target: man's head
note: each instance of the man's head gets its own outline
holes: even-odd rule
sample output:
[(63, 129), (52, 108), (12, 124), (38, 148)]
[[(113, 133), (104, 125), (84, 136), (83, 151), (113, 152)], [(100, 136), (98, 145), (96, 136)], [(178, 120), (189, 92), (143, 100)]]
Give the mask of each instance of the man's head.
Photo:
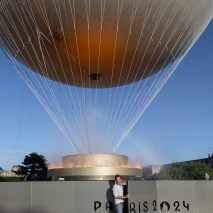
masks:
[(115, 174), (115, 180), (116, 184), (122, 185), (122, 177), (121, 176), (117, 174), (116, 176)]

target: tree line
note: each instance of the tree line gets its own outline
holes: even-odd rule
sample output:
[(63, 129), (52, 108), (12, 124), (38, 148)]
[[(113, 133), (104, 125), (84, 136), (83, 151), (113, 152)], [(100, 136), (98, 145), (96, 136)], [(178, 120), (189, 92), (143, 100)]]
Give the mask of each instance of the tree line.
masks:
[(179, 162), (168, 165), (166, 165), (162, 166), (161, 170), (158, 174), (154, 174), (147, 179), (152, 180), (213, 180), (213, 165), (208, 164), (200, 161), (190, 161), (186, 162)]
[(33, 152), (28, 155), (26, 155), (21, 165), (18, 165), (17, 169), (14, 171), (13, 172), (19, 177), (0, 177), (0, 181), (39, 181), (50, 180), (48, 177), (48, 167), (46, 158), (42, 155), (39, 154), (35, 152)]
[[(160, 173), (156, 174), (148, 179), (179, 180), (204, 180), (206, 179), (213, 180), (213, 165), (207, 164), (203, 162), (197, 161), (174, 163), (170, 165), (164, 166)], [(46, 158), (42, 155), (35, 152), (33, 152), (28, 155), (26, 155), (21, 165), (18, 165), (18, 169), (13, 172), (19, 176), (17, 177), (0, 177), (0, 181), (40, 181), (51, 180), (48, 176), (48, 167)], [(4, 170), (0, 166), (0, 172)]]
[(196, 162), (190, 161), (192, 162), (176, 163), (175, 163), (171, 166), (165, 169), (165, 174), (164, 179), (175, 180), (213, 180), (213, 166), (202, 162)]

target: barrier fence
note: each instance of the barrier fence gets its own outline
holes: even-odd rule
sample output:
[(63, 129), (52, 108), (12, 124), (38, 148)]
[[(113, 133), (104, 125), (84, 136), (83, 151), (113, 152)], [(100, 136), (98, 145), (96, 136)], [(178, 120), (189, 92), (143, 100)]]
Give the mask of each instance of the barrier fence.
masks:
[[(5, 183), (0, 183), (0, 213), (82, 213), (113, 213), (113, 200), (112, 191), (113, 181), (61, 181), (56, 182), (27, 182)], [(125, 212), (134, 213), (159, 213), (163, 212), (172, 213), (213, 213), (213, 181), (128, 181), (128, 189), (129, 199), (125, 206)]]

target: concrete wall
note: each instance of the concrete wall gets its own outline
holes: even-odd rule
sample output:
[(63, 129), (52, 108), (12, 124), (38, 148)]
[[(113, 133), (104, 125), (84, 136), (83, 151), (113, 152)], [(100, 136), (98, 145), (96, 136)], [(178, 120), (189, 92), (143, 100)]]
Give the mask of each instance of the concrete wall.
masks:
[(129, 190), (130, 197), (129, 202), (129, 213), (140, 213), (147, 212), (149, 213), (154, 212), (158, 213), (162, 212), (175, 213), (173, 212), (186, 213), (213, 213), (213, 181), (148, 181), (150, 182), (142, 181), (130, 181), (128, 186)]
[[(112, 213), (112, 202), (113, 200), (111, 190), (113, 182), (103, 181), (67, 181), (63, 182), (39, 182), (5, 183), (0, 183), (0, 213), (73, 213), (104, 213), (108, 212)], [(128, 207), (129, 213), (136, 213), (153, 212), (157, 213), (164, 212), (173, 213), (177, 212), (182, 213), (213, 213), (213, 181), (129, 181), (128, 186), (129, 195), (130, 195)]]

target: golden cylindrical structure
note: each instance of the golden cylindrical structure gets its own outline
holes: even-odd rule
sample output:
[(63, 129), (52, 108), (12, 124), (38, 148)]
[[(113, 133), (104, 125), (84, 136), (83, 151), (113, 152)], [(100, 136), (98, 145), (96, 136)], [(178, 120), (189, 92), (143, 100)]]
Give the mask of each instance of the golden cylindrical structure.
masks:
[(111, 154), (78, 154), (76, 155), (70, 155), (62, 157), (63, 166), (67, 168), (78, 167), (124, 167), (128, 165), (128, 157), (123, 155)]
[(118, 174), (122, 175), (126, 179), (140, 179), (142, 175), (141, 168), (137, 168), (129, 165), (128, 162), (128, 157), (124, 155), (110, 154), (80, 154), (76, 155), (63, 156), (62, 160), (63, 164), (62, 168), (53, 168), (49, 169), (48, 173), (50, 177), (51, 177), (55, 180), (62, 178), (66, 180), (113, 180), (115, 175)]

